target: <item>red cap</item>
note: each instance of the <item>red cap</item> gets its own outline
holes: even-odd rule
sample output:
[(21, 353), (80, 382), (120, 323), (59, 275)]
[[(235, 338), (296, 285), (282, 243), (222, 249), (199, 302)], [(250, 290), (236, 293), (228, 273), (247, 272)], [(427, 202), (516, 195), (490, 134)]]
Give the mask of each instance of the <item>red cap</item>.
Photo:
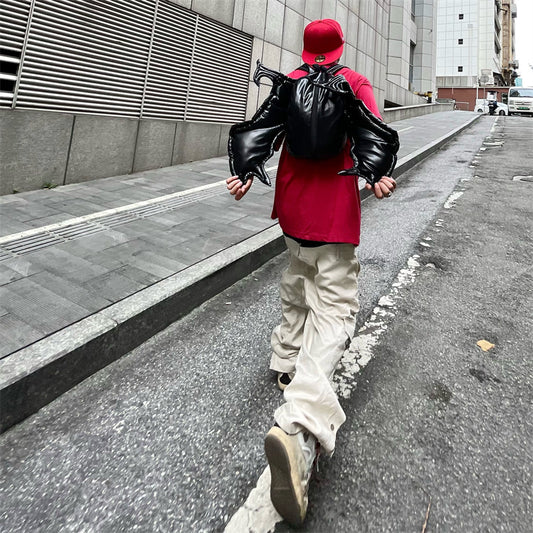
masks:
[(302, 58), (306, 64), (329, 64), (339, 59), (342, 55), (344, 42), (343, 33), (340, 25), (337, 21), (330, 19), (325, 19), (321, 20), (316, 20), (308, 24), (304, 31), (304, 49), (302, 53)]

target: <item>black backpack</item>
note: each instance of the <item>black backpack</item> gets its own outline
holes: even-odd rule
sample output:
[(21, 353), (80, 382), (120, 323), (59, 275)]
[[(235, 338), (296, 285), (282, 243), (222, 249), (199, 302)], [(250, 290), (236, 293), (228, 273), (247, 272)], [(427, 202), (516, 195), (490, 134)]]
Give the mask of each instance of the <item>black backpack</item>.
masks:
[[(253, 79), (258, 86), (264, 76), (273, 82), (270, 94), (250, 120), (234, 124), (230, 130), (228, 144), (229, 166), (233, 176), (238, 175), (244, 185), (253, 175), (269, 186), (271, 181), (264, 167), (283, 137), (287, 136), (288, 151), (297, 157), (312, 159), (332, 157), (343, 151), (347, 138), (351, 141), (350, 153), (353, 163), (351, 168), (339, 171), (338, 175), (358, 175), (373, 185), (384, 176), (391, 176), (396, 164), (399, 147), (398, 133), (370, 112), (363, 102), (356, 98), (349, 84), (342, 75), (334, 75), (343, 67), (338, 65), (331, 68), (315, 67), (309, 75), (297, 80), (265, 67), (258, 60)], [(309, 73), (308, 67), (302, 67)]]
[(347, 131), (345, 113), (345, 91), (335, 90), (335, 75), (345, 66), (335, 65), (330, 67), (302, 65), (299, 69), (309, 74), (296, 80), (289, 97), (286, 130), (286, 143), (289, 153), (296, 158), (311, 159), (327, 159), (335, 156), (343, 150), (347, 140)]

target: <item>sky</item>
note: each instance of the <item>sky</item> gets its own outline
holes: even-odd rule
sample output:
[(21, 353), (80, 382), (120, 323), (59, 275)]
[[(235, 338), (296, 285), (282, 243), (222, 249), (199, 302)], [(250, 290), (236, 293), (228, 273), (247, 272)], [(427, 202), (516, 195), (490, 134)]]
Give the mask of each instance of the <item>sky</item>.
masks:
[(523, 86), (533, 86), (533, 0), (513, 0), (517, 6), (517, 10), (515, 42), (515, 57), (519, 62), (519, 67), (518, 71), (523, 80)]

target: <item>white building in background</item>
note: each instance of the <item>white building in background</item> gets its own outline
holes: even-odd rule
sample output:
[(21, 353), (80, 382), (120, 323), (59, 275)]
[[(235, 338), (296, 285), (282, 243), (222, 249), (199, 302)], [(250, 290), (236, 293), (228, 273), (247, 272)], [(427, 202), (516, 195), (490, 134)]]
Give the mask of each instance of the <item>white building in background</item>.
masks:
[(504, 79), (502, 75), (502, 2), (498, 0), (442, 0), (438, 2), (437, 19), (437, 87), (474, 87), (478, 84), (485, 85), (504, 85)]

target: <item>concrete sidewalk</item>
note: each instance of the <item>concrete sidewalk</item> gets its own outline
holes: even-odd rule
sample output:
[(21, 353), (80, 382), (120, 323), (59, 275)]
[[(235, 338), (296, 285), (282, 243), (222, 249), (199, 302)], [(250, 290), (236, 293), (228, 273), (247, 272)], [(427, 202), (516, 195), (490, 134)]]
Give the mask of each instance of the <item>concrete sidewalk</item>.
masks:
[[(227, 193), (224, 181), (229, 174), (226, 157), (56, 188), (0, 197), (0, 427), (4, 430), (32, 413), (90, 375), (127, 352), (282, 251), (284, 247), (279, 226), (269, 218), (273, 191), (256, 182), (243, 202), (235, 202)], [(390, 124), (399, 132), (402, 146), (395, 176), (399, 176), (472, 123), (480, 115), (463, 112), (444, 112), (409, 119)], [(275, 173), (276, 159), (267, 163), (272, 177)]]

